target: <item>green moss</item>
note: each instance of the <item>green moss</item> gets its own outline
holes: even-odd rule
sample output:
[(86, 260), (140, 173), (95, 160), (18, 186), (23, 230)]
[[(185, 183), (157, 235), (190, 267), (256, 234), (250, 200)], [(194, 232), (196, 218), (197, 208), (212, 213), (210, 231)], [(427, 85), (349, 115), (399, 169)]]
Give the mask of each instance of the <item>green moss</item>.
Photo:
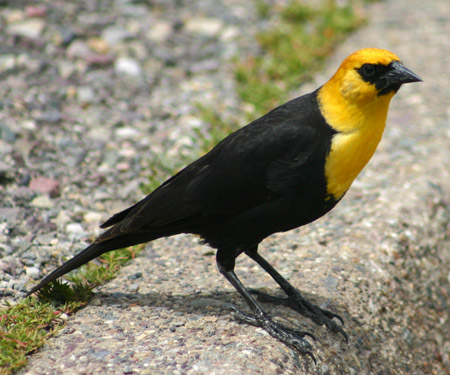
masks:
[(312, 76), (322, 65), (325, 59), (345, 36), (365, 22), (361, 12), (361, 1), (348, 2), (345, 6), (340, 6), (334, 1), (320, 1), (321, 5), (313, 8), (298, 0), (292, 0), (283, 8), (274, 8), (272, 17), (277, 20), (271, 28), (258, 34), (257, 39), (261, 47), (261, 54), (257, 56), (249, 56), (236, 62), (235, 78), (238, 84), (238, 92), (242, 101), (250, 105), (253, 109), (251, 116), (256, 117), (266, 112), (278, 104), (285, 101), (290, 92), (298, 87)]
[(61, 317), (63, 313), (69, 313), (80, 306), (81, 303), (64, 304), (58, 308), (51, 303), (38, 301), (34, 298), (30, 297), (21, 301), (17, 304), (0, 311), (0, 374), (4, 375), (12, 373), (25, 365), (27, 361), (27, 354), (33, 353), (42, 346), (46, 338), (50, 337), (63, 326), (64, 321)]

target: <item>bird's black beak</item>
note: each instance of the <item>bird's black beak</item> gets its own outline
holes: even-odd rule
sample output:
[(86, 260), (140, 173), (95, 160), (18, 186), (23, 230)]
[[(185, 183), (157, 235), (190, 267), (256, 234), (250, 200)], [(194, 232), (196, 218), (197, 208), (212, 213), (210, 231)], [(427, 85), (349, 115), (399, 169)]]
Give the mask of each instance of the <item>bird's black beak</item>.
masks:
[(418, 82), (422, 82), (422, 79), (416, 74), (409, 69), (404, 66), (401, 62), (397, 61), (393, 61), (384, 75), (380, 78), (376, 84), (376, 86), (379, 91), (378, 95), (383, 95), (393, 91), (393, 92), (397, 92), (401, 86), (406, 83)]
[(416, 74), (404, 66), (401, 62), (397, 61), (393, 61), (386, 77), (389, 85), (395, 85), (414, 82), (422, 82), (423, 80)]

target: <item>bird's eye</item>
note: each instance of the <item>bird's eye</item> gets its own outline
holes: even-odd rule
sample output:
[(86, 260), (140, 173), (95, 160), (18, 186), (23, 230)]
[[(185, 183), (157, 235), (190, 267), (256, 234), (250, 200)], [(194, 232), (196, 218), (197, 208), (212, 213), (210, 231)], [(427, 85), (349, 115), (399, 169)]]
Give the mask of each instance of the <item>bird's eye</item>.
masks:
[(371, 64), (366, 64), (364, 65), (363, 66), (363, 71), (366, 76), (372, 76), (374, 75), (376, 70), (374, 66)]

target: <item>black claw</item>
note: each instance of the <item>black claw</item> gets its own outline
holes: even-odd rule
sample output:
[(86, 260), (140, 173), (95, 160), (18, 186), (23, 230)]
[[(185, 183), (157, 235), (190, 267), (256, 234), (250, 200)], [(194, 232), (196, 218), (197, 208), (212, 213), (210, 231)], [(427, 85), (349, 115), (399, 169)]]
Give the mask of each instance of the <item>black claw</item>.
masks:
[(350, 343), (349, 342), (349, 339), (347, 334), (346, 333), (342, 328), (341, 330), (340, 328), (339, 333), (341, 333), (345, 340), (346, 344)]
[(310, 356), (310, 357), (313, 361), (316, 366), (317, 364), (317, 362), (315, 356), (310, 352), (308, 351), (304, 354), (309, 356)]
[(309, 337), (314, 341), (317, 341), (315, 336), (312, 334), (308, 332), (304, 332), (304, 336), (305, 335)]
[(312, 347), (310, 343), (303, 338), (306, 336), (316, 340), (315, 336), (308, 332), (304, 332), (289, 328), (274, 321), (265, 314), (260, 316), (242, 312), (231, 304), (230, 308), (233, 312), (234, 317), (238, 320), (245, 323), (263, 328), (272, 336), (297, 351), (302, 355), (309, 355), (316, 364), (315, 357), (311, 354)]
[(286, 298), (275, 297), (258, 290), (251, 290), (250, 293), (257, 295), (258, 301), (263, 302), (287, 306), (293, 309), (312, 320), (319, 325), (324, 325), (332, 332), (341, 334), (347, 343), (349, 342), (348, 336), (344, 330), (332, 320), (337, 319), (344, 326), (344, 321), (341, 316), (330, 311), (321, 308), (304, 299), (298, 291)]

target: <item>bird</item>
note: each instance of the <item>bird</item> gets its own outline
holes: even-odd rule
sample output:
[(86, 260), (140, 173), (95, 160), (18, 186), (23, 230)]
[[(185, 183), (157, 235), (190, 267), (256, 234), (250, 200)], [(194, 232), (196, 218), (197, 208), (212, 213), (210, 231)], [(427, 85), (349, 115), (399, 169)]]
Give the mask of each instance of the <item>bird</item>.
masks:
[[(278, 232), (285, 232), (312, 222), (329, 212), (342, 199), (354, 180), (375, 152), (385, 127), (390, 101), (403, 84), (423, 81), (420, 77), (404, 65), (394, 53), (380, 48), (364, 48), (353, 53), (343, 61), (331, 79), (314, 91), (289, 101), (227, 136), (207, 153), (171, 177), (138, 203), (114, 215), (100, 226), (105, 230), (86, 248), (48, 275), (26, 294), (31, 295), (58, 278), (106, 252), (182, 233), (198, 235), (207, 244), (216, 250), (216, 263), (220, 272), (244, 299), (251, 312), (245, 312), (233, 307), (235, 316), (242, 322), (263, 328), (272, 336), (303, 355), (309, 355), (316, 363), (308, 337), (314, 338), (313, 334), (293, 329), (275, 321), (261, 306), (260, 300), (286, 305), (320, 325), (325, 325), (331, 332), (340, 334), (348, 341), (343, 319), (337, 314), (312, 304), (258, 252), (258, 245), (267, 237)], [(245, 253), (269, 274), (285, 293), (287, 298), (273, 297), (247, 289), (234, 272), (236, 257)]]

